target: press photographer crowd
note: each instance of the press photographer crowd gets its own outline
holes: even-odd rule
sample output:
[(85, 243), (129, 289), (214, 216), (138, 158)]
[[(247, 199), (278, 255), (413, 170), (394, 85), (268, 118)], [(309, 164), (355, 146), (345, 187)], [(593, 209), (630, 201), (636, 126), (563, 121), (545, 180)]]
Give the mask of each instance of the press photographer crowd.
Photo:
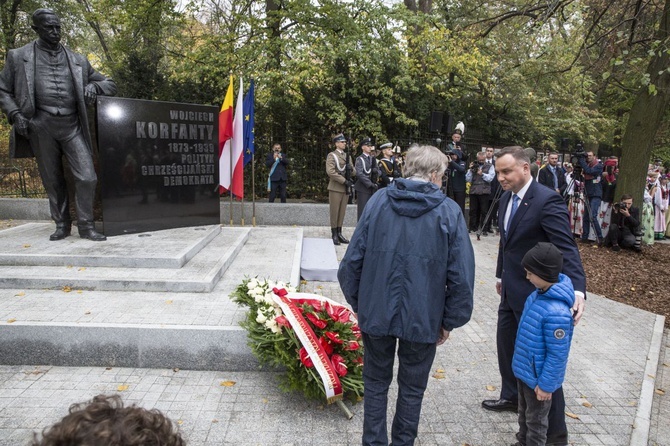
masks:
[[(655, 241), (670, 238), (670, 214), (668, 210), (670, 171), (657, 162), (649, 165), (647, 184), (642, 205), (634, 203), (630, 191), (616, 190), (619, 171), (617, 156), (600, 159), (591, 151), (586, 151), (579, 142), (567, 156), (554, 151), (538, 159), (533, 148), (524, 149), (531, 161), (530, 173), (534, 180), (560, 194), (568, 207), (573, 236), (582, 243), (593, 243), (618, 251), (625, 249), (641, 251), (643, 245), (651, 245)], [(357, 203), (357, 216), (359, 220), (369, 199), (376, 191), (389, 185), (396, 179), (403, 177), (403, 165), (406, 152), (419, 144), (411, 144), (405, 149), (391, 142), (385, 142), (377, 148), (371, 138), (363, 137), (356, 147), (352, 147), (351, 141), (341, 133), (332, 138), (336, 149), (329, 153), (326, 162), (326, 172), (329, 178), (328, 184), (332, 238), (335, 245), (349, 242), (341, 233), (347, 204)], [(469, 231), (479, 236), (499, 235), (498, 218), (498, 201), (503, 190), (498, 182), (495, 164), (497, 150), (491, 147), (483, 148), (472, 161), (462, 142), (464, 125), (459, 122), (442, 152), (448, 156), (448, 167), (443, 175), (441, 191), (456, 202), (465, 216), (467, 211)], [(466, 198), (469, 198), (469, 210), (466, 211)], [(361, 155), (353, 155), (357, 148)], [(269, 154), (268, 165), (272, 164)]]

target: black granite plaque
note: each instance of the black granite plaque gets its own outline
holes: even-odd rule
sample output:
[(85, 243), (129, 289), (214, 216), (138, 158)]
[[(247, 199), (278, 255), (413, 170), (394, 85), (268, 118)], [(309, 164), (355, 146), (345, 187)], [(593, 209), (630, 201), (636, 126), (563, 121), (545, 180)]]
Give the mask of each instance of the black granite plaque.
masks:
[(218, 107), (109, 97), (97, 97), (97, 120), (104, 235), (116, 235), (191, 226), (220, 224), (218, 185), (219, 174), (218, 155)]

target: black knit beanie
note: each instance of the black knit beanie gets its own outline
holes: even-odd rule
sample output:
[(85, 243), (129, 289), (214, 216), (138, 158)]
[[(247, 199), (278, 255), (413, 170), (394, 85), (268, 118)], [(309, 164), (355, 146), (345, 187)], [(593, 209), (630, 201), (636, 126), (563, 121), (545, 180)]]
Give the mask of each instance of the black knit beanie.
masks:
[(562, 270), (563, 264), (563, 254), (556, 246), (548, 242), (539, 242), (537, 245), (527, 252), (522, 261), (524, 268), (546, 281), (552, 283), (558, 283), (559, 274)]

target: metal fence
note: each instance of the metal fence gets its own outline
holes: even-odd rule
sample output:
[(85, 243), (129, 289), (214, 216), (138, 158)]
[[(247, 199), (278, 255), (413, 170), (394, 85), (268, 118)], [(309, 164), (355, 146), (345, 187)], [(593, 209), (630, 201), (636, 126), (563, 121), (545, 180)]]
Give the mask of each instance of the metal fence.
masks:
[[(256, 137), (256, 153), (253, 163), (253, 176), (251, 163), (244, 167), (245, 200), (250, 200), (252, 195), (252, 176), (254, 181), (253, 193), (257, 199), (268, 198), (267, 184), (269, 169), (265, 163), (273, 143), (281, 143), (283, 151), (289, 158), (287, 194), (289, 198), (305, 201), (327, 202), (328, 196), (327, 186), (328, 180), (325, 171), (325, 164), (328, 153), (333, 150), (330, 133), (314, 136), (304, 136), (282, 140), (272, 140), (266, 137)], [(11, 159), (4, 157), (0, 159), (0, 197), (47, 197), (34, 159)], [(434, 145), (444, 150), (450, 138), (434, 133), (425, 133), (416, 136), (391, 140), (405, 150), (413, 143)], [(474, 131), (467, 134), (463, 140), (466, 151), (473, 154), (485, 146), (501, 147), (507, 144), (501, 142), (491, 143), (482, 139)], [(360, 152), (352, 149), (352, 156), (357, 156)], [(377, 141), (378, 146), (385, 141)]]
[(35, 159), (25, 159), (17, 160), (3, 159), (0, 163), (0, 196), (11, 198), (21, 197), (28, 198), (44, 198), (47, 196), (40, 177)]

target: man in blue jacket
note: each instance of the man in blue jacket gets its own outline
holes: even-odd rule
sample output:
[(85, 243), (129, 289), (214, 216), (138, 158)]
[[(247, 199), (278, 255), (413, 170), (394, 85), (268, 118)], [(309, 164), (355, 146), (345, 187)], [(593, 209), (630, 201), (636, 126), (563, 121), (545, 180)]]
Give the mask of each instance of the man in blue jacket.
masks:
[(473, 307), (474, 255), (464, 218), (458, 206), (439, 190), (448, 161), (447, 157), (435, 147), (422, 146), (411, 149), (407, 154), (404, 171), (407, 178), (401, 178), (374, 194), (367, 203), (338, 271), (338, 278), (345, 298), (357, 314), (365, 348), (363, 378), (365, 383), (363, 445), (388, 445), (386, 416), (388, 388), (392, 380), (395, 351), (398, 343), (398, 396), (392, 430), (392, 445), (412, 445), (416, 437), (423, 396), (438, 345), (446, 341), (451, 331), (466, 324), (470, 319)]
[(282, 153), (282, 149), (280, 143), (275, 143), (272, 148), (272, 152), (267, 155), (265, 165), (270, 169), (268, 179), (269, 202), (273, 203), (278, 194), (282, 203), (286, 203), (287, 193), (286, 195), (287, 177), (287, 172), (286, 168), (289, 163), (289, 159)]

